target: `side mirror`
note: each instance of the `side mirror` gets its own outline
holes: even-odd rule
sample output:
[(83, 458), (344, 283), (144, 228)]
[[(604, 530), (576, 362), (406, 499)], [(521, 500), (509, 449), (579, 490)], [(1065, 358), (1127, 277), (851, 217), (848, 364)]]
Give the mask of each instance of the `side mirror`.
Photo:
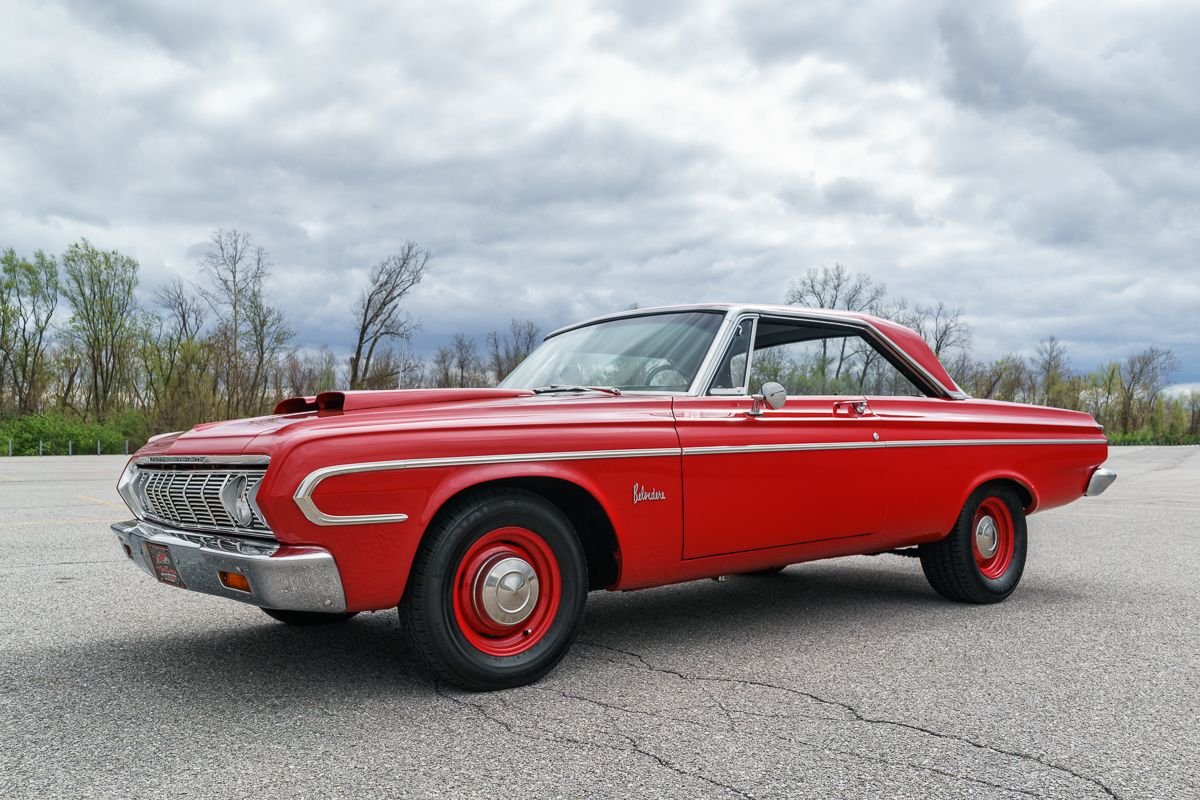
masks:
[(783, 407), (787, 398), (786, 391), (783, 386), (775, 382), (768, 382), (763, 384), (759, 394), (752, 395), (752, 406), (748, 414), (752, 416), (762, 416), (764, 403), (773, 410), (777, 410)]

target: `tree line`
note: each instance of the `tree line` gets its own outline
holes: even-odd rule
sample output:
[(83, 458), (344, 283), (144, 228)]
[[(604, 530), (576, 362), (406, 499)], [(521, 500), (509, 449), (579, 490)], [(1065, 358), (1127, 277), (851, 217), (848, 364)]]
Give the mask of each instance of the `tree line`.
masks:
[(420, 323), (405, 311), (405, 301), (427, 273), (430, 253), (411, 240), (370, 268), (367, 285), (350, 308), (356, 345), (344, 360), (327, 347), (312, 351), (295, 346), (296, 335), (284, 311), (270, 301), (264, 288), (273, 266), (269, 253), (244, 231), (219, 229), (213, 233), (199, 262), (196, 281), (171, 280), (144, 303), (137, 294), (141, 268), (136, 260), (116, 250), (102, 250), (83, 238), (57, 256), (39, 250), (27, 257), (10, 248), (0, 251), (0, 439), (18, 437), (17, 452), (38, 452), (38, 441), (50, 437), (64, 453), (69, 436), (89, 449), (93, 440), (110, 451), (123, 436), (137, 445), (154, 432), (185, 429), (199, 422), (267, 414), (281, 397), (314, 394), (336, 388), (370, 389), (485, 385), (502, 379), (532, 350), (541, 336), (534, 322), (513, 320), (510, 330), (489, 333), (482, 348), (462, 334), (428, 360), (416, 355), (410, 342)]
[(960, 308), (939, 303), (931, 305), (912, 304), (905, 299), (888, 297), (886, 286), (863, 273), (853, 273), (838, 263), (832, 267), (812, 268), (790, 285), (786, 298), (788, 304), (849, 310), (893, 320), (920, 333), (958, 384), (971, 396), (1086, 411), (1104, 426), (1111, 442), (1200, 442), (1200, 392), (1194, 391), (1181, 396), (1166, 396), (1163, 392), (1172, 374), (1180, 368), (1179, 360), (1171, 350), (1153, 345), (1085, 371), (1072, 364), (1066, 345), (1052, 335), (1040, 340), (1031, 356), (1011, 352), (989, 362), (975, 358), (971, 350), (973, 333)]
[[(103, 449), (123, 436), (139, 444), (151, 433), (188, 428), (199, 422), (268, 413), (279, 398), (345, 387), (357, 389), (486, 386), (502, 380), (537, 346), (542, 332), (534, 321), (513, 319), (507, 330), (492, 331), (480, 342), (461, 332), (427, 358), (413, 350), (412, 338), (420, 323), (405, 310), (405, 302), (427, 274), (431, 254), (411, 240), (370, 268), (367, 284), (349, 310), (356, 344), (345, 359), (326, 346), (315, 351), (298, 348), (286, 313), (271, 302), (263, 288), (273, 266), (269, 253), (244, 231), (219, 229), (212, 234), (199, 261), (196, 281), (171, 280), (146, 302), (138, 299), (139, 263), (117, 250), (102, 250), (83, 238), (60, 254), (0, 252), (0, 438), (24, 435), (19, 452), (37, 448), (31, 436), (54, 436), (71, 426), (91, 425), (76, 437), (98, 437), (96, 425), (107, 426)], [(1079, 409), (1091, 413), (1115, 437), (1173, 441), (1200, 435), (1200, 393), (1168, 398), (1162, 392), (1179, 362), (1170, 350), (1153, 346), (1085, 372), (1074, 367), (1063, 344), (1052, 336), (1041, 341), (1032, 357), (1012, 353), (986, 363), (971, 354), (972, 332), (958, 308), (919, 305), (888, 296), (885, 285), (837, 265), (808, 270), (788, 287), (786, 303), (860, 311), (895, 320), (920, 332), (962, 387), (974, 396)]]

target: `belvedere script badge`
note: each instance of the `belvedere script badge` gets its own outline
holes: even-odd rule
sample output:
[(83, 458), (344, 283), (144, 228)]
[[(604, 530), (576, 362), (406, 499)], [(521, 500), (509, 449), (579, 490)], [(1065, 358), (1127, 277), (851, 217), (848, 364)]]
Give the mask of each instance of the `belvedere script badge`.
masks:
[(635, 505), (644, 501), (660, 501), (666, 499), (665, 493), (657, 489), (647, 488), (635, 483), (633, 486), (633, 504)]

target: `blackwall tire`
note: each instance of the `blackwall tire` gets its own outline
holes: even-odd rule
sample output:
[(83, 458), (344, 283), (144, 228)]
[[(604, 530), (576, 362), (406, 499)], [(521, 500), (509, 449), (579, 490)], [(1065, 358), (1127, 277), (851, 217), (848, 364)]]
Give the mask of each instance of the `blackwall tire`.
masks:
[(313, 626), (343, 623), (356, 616), (357, 612), (339, 613), (330, 613), (261, 608), (264, 613), (276, 620), (292, 626)]
[(1022, 576), (1027, 552), (1027, 529), (1023, 505), (1015, 490), (1008, 484), (988, 484), (977, 489), (968, 499), (949, 535), (940, 541), (920, 546), (919, 551), (923, 571), (932, 587), (945, 598), (962, 602), (985, 604), (1003, 601), (1014, 591)]
[(573, 526), (557, 507), (535, 494), (515, 488), (478, 491), (446, 510), (428, 530), (413, 565), (399, 612), (411, 646), (438, 678), (470, 690), (487, 691), (533, 683), (554, 668), (567, 652), (582, 620), (588, 582), (585, 554)]

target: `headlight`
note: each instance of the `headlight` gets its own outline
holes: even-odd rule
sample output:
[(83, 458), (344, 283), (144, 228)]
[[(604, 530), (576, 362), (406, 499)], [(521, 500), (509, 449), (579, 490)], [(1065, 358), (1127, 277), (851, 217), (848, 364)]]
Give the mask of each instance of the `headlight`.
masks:
[(222, 505), (236, 524), (242, 527), (251, 527), (254, 517), (254, 512), (248, 497), (246, 475), (231, 475), (220, 491)]
[(128, 464), (119, 481), (116, 488), (124, 501), (137, 518), (144, 518), (143, 504), (140, 499), (138, 489), (138, 471), (132, 459)]

